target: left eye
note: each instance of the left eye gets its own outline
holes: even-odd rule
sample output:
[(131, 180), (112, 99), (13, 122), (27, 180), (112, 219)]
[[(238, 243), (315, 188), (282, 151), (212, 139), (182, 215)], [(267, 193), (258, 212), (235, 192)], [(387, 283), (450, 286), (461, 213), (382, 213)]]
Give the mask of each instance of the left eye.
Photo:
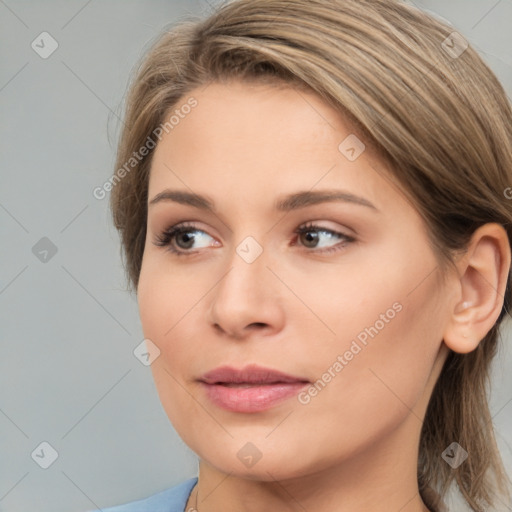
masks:
[(321, 234), (327, 234), (329, 239), (337, 239), (342, 241), (337, 244), (314, 252), (325, 253), (340, 250), (350, 243), (355, 241), (354, 237), (313, 224), (309, 224), (305, 226), (300, 227), (294, 232), (298, 234), (298, 240), (304, 235), (308, 235), (304, 239), (306, 242), (304, 247), (311, 248), (310, 243), (314, 244), (314, 248), (318, 247), (318, 242), (320, 239)]
[[(165, 247), (171, 252), (179, 256), (188, 254), (190, 255), (197, 251), (191, 251), (197, 238), (211, 237), (204, 231), (199, 229), (192, 225), (186, 223), (174, 226), (166, 230), (157, 237), (154, 244), (158, 246)], [(336, 239), (341, 241), (335, 245), (309, 252), (325, 253), (340, 250), (350, 243), (355, 241), (354, 237), (313, 224), (298, 227), (294, 232), (298, 235), (296, 240), (303, 240), (300, 245), (310, 248), (316, 248), (321, 240), (323, 234), (326, 239)], [(203, 247), (208, 247), (207, 241)], [(297, 245), (295, 241), (292, 245)], [(174, 246), (177, 245), (178, 249)]]

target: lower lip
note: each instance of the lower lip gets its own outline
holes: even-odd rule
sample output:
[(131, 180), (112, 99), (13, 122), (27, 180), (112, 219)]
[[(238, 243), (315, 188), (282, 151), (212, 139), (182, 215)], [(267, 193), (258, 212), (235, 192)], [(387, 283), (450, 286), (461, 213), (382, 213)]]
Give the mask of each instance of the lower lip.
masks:
[(246, 413), (259, 412), (270, 408), (299, 393), (299, 391), (310, 384), (306, 382), (280, 383), (263, 385), (261, 384), (228, 387), (220, 384), (208, 384), (200, 382), (210, 400), (215, 404), (220, 407), (233, 412), (241, 412)]

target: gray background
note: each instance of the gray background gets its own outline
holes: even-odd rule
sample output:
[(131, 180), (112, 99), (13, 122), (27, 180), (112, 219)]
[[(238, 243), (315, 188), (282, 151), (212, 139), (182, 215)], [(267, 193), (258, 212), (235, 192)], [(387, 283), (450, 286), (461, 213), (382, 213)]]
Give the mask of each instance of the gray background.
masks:
[[(143, 338), (135, 297), (125, 292), (118, 237), (110, 221), (107, 198), (97, 201), (91, 192), (107, 180), (113, 169), (120, 106), (131, 68), (163, 27), (188, 14), (207, 14), (215, 2), (166, 0), (136, 1), (0, 1), (0, 131), (2, 166), (0, 190), (1, 252), (0, 279), (0, 511), (81, 512), (141, 498), (196, 475), (197, 460), (176, 434), (159, 402), (150, 372), (132, 353)], [(445, 17), (469, 40), (493, 69), (512, 98), (512, 0), (444, 1), (417, 1), (413, 3)], [(512, 476), (512, 375), (511, 324), (504, 333), (504, 346), (494, 366), (491, 406), (500, 450)], [(44, 440), (58, 451), (58, 459), (47, 469), (42, 469), (30, 456)], [(47, 60), (40, 57), (30, 45), (45, 30), (58, 42), (58, 48)], [(43, 263), (32, 251), (35, 245), (46, 236), (58, 250)]]

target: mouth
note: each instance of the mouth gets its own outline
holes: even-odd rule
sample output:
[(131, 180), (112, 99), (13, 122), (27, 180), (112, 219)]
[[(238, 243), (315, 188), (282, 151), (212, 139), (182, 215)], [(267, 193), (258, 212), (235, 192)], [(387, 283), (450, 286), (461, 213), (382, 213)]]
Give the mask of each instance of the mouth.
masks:
[(231, 412), (248, 413), (260, 412), (273, 407), (296, 395), (306, 386), (311, 383), (306, 378), (298, 377), (255, 365), (250, 365), (238, 370), (230, 367), (221, 367), (204, 374), (199, 381), (208, 399), (215, 405)]

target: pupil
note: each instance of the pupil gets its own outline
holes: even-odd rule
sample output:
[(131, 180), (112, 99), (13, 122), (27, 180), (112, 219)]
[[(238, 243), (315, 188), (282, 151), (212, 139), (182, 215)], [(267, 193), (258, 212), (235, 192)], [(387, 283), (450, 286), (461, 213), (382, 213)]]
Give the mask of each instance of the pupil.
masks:
[[(311, 231), (313, 232), (309, 232), (305, 233), (306, 238), (308, 241), (309, 242), (313, 242), (317, 241), (318, 235), (318, 234), (319, 233)], [(313, 247), (317, 244), (313, 244), (312, 247)], [(306, 243), (305, 245), (307, 245)]]
[(187, 243), (188, 242), (193, 241), (193, 237), (191, 237), (189, 233), (182, 233), (181, 238), (182, 236), (182, 242), (184, 239), (184, 241), (186, 248), (188, 248), (190, 247), (186, 245)]

